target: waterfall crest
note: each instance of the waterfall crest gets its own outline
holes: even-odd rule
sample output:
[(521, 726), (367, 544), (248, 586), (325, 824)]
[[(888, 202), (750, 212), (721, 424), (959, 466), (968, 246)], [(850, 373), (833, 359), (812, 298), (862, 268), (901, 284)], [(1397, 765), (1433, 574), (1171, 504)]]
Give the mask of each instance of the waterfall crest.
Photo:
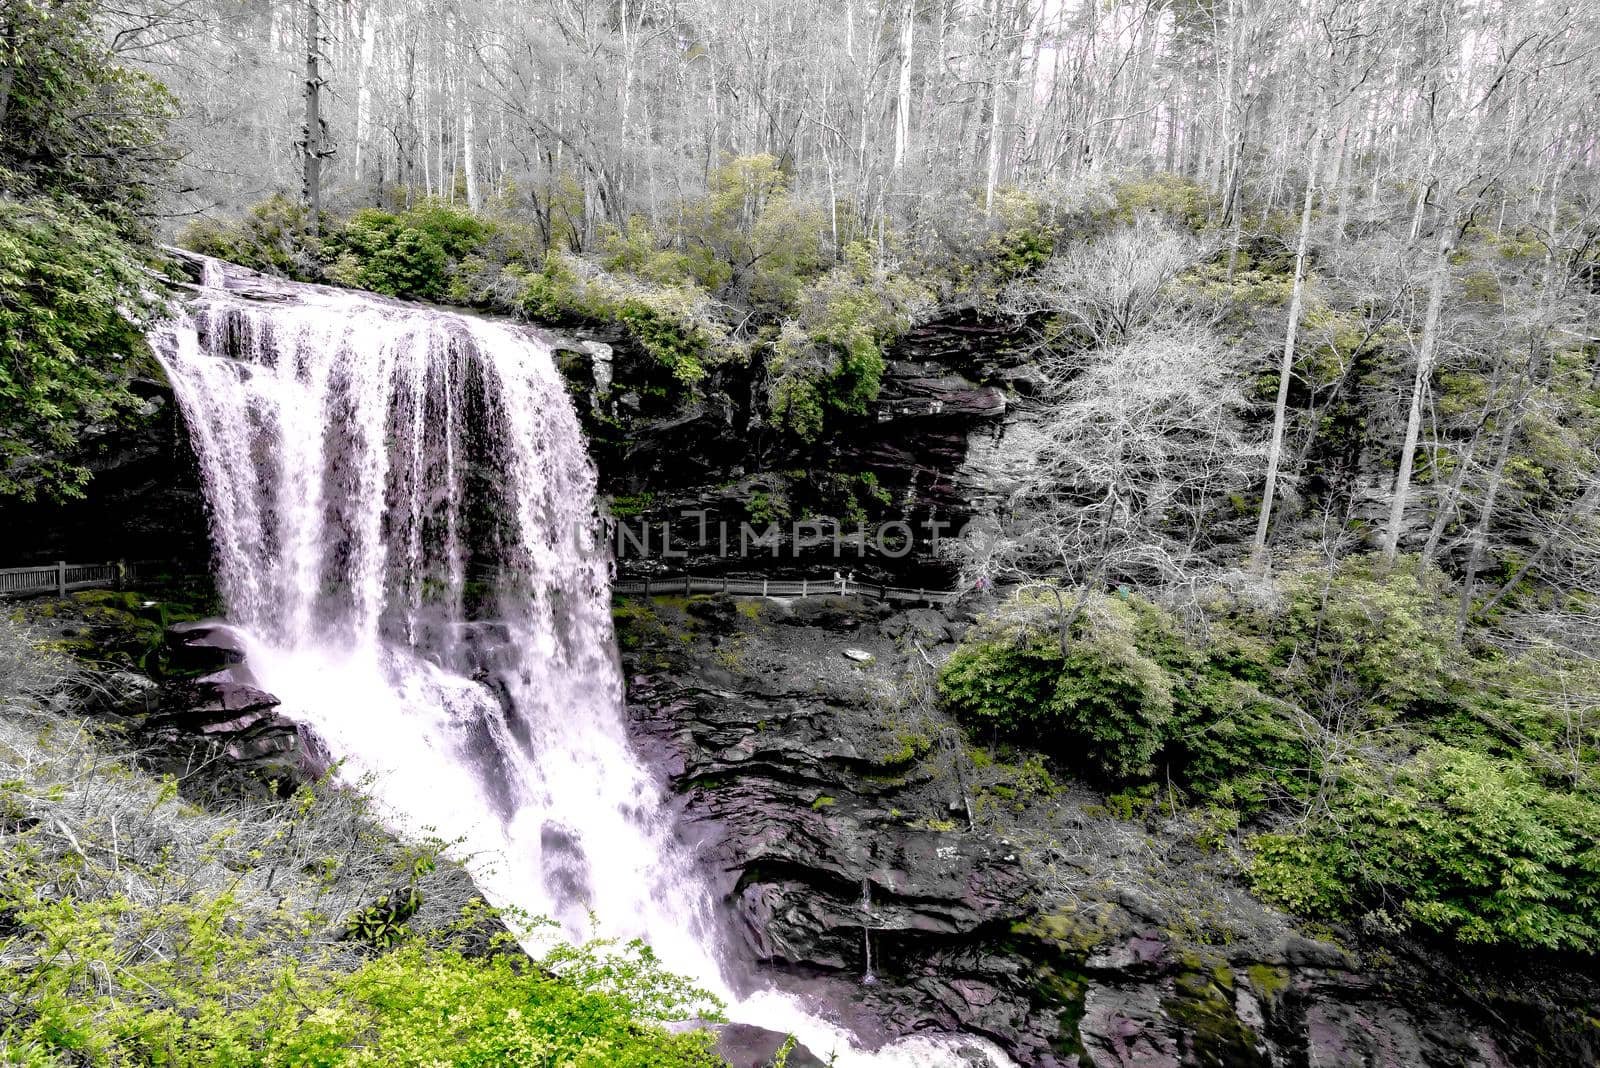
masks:
[[(771, 990), (738, 1000), (722, 981), (713, 911), (689, 851), (675, 843), (660, 789), (629, 744), (609, 607), (610, 557), (596, 541), (595, 476), (573, 408), (547, 345), (512, 325), (341, 290), (255, 281), (235, 289), (230, 271), (208, 259), (197, 295), (150, 336), (184, 413), (210, 507), (217, 581), (255, 682), (281, 700), (283, 712), (310, 726), (402, 831), (455, 841), (488, 898), (557, 919), (572, 935), (587, 935), (592, 913), (610, 936), (646, 938), (666, 964), (731, 1001), (730, 1017), (798, 1035), (820, 1051), (839, 1047), (841, 1065), (860, 1062), (844, 1035)], [(933, 1039), (911, 1039), (868, 1059), (889, 1064), (955, 1064)]]

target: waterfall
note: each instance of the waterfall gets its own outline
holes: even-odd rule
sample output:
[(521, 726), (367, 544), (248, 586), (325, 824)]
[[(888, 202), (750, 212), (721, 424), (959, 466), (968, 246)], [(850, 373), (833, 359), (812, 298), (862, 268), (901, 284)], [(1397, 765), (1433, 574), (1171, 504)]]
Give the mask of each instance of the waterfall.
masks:
[(730, 1000), (729, 1017), (792, 1033), (823, 1054), (838, 1045), (841, 1063), (958, 1064), (937, 1042), (914, 1038), (867, 1058), (849, 1049), (847, 1037), (774, 991), (735, 999), (721, 978), (713, 907), (689, 851), (676, 844), (658, 787), (628, 741), (609, 605), (610, 558), (596, 539), (595, 477), (571, 402), (547, 346), (514, 326), (341, 290), (257, 280), (230, 289), (232, 270), (206, 260), (199, 292), (150, 337), (185, 416), (210, 507), (217, 580), (230, 622), (241, 632), (253, 681), (282, 700), (282, 711), (312, 728), (400, 831), (459, 843), (487, 897), (556, 919), (574, 936), (587, 935), (592, 913), (606, 935), (646, 938), (665, 964)]

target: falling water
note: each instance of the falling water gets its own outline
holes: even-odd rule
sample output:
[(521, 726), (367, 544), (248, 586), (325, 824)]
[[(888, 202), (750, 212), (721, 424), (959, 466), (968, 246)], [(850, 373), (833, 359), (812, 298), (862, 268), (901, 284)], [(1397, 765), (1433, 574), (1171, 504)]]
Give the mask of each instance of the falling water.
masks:
[(793, 1033), (822, 1053), (840, 1045), (840, 1063), (956, 1063), (930, 1040), (914, 1039), (866, 1059), (847, 1049), (843, 1035), (772, 991), (735, 1001), (720, 977), (711, 904), (688, 852), (675, 844), (657, 787), (628, 742), (609, 611), (609, 558), (595, 548), (595, 478), (571, 403), (546, 345), (512, 326), (322, 287), (279, 285), (263, 299), (228, 289), (224, 267), (206, 260), (199, 295), (151, 337), (184, 412), (210, 504), (218, 583), (231, 621), (246, 637), (249, 669), (289, 714), (313, 728), (402, 830), (460, 842), (486, 895), (587, 933), (591, 913), (609, 934), (646, 938), (665, 963), (733, 1001), (729, 1017)]
[(862, 926), (864, 965), (862, 980), (863, 985), (875, 985), (878, 981), (872, 965), (871, 933), (872, 909), (870, 879), (862, 878), (862, 903), (863, 921)]

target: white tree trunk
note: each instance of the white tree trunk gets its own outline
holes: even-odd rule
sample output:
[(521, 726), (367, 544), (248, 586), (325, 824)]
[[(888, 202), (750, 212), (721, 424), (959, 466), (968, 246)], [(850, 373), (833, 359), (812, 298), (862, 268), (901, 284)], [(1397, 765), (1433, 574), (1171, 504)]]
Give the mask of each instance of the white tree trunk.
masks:
[(1426, 389), (1431, 377), (1445, 285), (1448, 279), (1449, 257), (1454, 247), (1456, 231), (1452, 221), (1447, 220), (1442, 230), (1430, 281), (1429, 294), (1409, 410), (1407, 426), (1391, 506), (1384, 546), (1385, 557), (1392, 561), (1397, 554), (1410, 487)]
[(905, 0), (902, 6), (902, 17), (898, 93), (893, 166), (897, 172), (903, 167), (909, 141), (910, 112), (911, 108), (911, 83), (914, 37), (914, 0)]
[(1251, 556), (1251, 568), (1259, 573), (1265, 568), (1267, 538), (1277, 490), (1278, 478), (1284, 447), (1289, 389), (1292, 378), (1298, 330), (1302, 314), (1307, 255), (1313, 203), (1315, 199), (1324, 128), (1320, 120), (1313, 134), (1300, 222), (1293, 283), (1284, 343), (1281, 355), (1279, 381), (1274, 410), (1273, 430), (1270, 442), (1265, 486)]

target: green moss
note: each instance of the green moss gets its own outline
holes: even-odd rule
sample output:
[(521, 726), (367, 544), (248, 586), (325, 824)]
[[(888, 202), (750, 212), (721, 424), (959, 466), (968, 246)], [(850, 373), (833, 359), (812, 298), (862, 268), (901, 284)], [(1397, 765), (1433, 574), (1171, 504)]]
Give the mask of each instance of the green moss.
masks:
[(643, 492), (635, 495), (618, 495), (611, 498), (609, 509), (613, 516), (619, 518), (635, 518), (647, 512), (653, 503), (656, 495), (651, 492)]
[(1267, 1066), (1270, 1062), (1258, 1049), (1258, 1037), (1243, 1025), (1233, 1007), (1231, 997), (1231, 972), (1227, 986), (1219, 984), (1211, 968), (1181, 971), (1175, 978), (1172, 996), (1163, 999), (1163, 1007), (1181, 1026), (1191, 1059), (1196, 1063), (1238, 1066)]
[(1289, 986), (1291, 977), (1287, 968), (1261, 963), (1255, 963), (1247, 966), (1246, 973), (1250, 985), (1265, 1002), (1275, 1002), (1278, 998)]

